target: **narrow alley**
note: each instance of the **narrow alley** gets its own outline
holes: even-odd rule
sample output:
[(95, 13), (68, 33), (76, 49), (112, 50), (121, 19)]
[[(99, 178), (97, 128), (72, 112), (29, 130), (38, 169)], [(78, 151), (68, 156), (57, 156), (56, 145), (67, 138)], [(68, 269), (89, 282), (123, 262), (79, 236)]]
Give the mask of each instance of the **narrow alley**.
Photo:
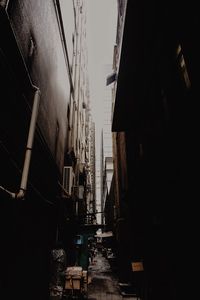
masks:
[(190, 276), (197, 271), (199, 230), (200, 226), (199, 209), (199, 137), (200, 119), (199, 115), (200, 81), (200, 15), (197, 1), (121, 0), (0, 0), (0, 84), (1, 88), (0, 133), (0, 299), (5, 300), (67, 300), (76, 296), (80, 299), (97, 300), (165, 300), (193, 299), (194, 283), (189, 284)]
[[(88, 289), (88, 300), (120, 300), (124, 299), (120, 291), (119, 282), (116, 274), (112, 271), (109, 263), (105, 257), (103, 256), (101, 252), (97, 252), (97, 253), (93, 260), (88, 269), (89, 282)], [(129, 300), (133, 300), (140, 299), (135, 297), (126, 295), (125, 299)]]

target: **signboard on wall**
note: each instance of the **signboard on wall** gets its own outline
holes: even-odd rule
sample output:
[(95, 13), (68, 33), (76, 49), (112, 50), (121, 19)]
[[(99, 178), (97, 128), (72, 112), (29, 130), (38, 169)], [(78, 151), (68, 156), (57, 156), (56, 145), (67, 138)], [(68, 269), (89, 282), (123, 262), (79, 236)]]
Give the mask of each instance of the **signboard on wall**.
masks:
[(132, 267), (132, 270), (133, 272), (144, 271), (143, 262), (139, 261), (137, 262), (133, 262), (131, 263)]

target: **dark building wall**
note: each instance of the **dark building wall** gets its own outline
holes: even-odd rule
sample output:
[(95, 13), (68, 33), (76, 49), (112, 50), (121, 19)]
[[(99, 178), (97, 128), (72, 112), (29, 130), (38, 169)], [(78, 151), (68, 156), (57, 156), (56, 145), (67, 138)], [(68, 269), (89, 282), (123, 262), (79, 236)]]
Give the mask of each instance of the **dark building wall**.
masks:
[(49, 265), (49, 259), (50, 249), (55, 246), (55, 242), (59, 211), (63, 207), (58, 198), (61, 193), (58, 183), (61, 179), (67, 133), (67, 107), (70, 95), (69, 75), (63, 50), (55, 8), (53, 1), (10, 1), (7, 10), (0, 5), (0, 74), (2, 98), (1, 96), (0, 127), (1, 140), (0, 147), (0, 185), (13, 192), (18, 192), (20, 183), (34, 94), (30, 79), (34, 85), (38, 86), (41, 92), (40, 104), (29, 175), (28, 187), (25, 200), (10, 199), (1, 191), (1, 196), (0, 210), (2, 246), (0, 252), (0, 289), (4, 299), (10, 299), (14, 296), (23, 299), (48, 299), (48, 287), (50, 274)]
[[(63, 155), (65, 147), (67, 122), (67, 103), (69, 102), (70, 92), (69, 78), (61, 40), (55, 6), (53, 1), (42, 2), (40, 1), (10, 1), (8, 8), (8, 13), (11, 23), (14, 32), (21, 52), (33, 82), (41, 89), (41, 102), (38, 120), (39, 125), (52, 154), (55, 158), (60, 172), (62, 172), (63, 159)], [(32, 56), (30, 51), (33, 51)]]
[[(22, 1), (18, 2), (9, 1), (9, 5), (7, 9), (8, 16), (6, 16), (6, 11), (2, 9), (1, 61), (3, 66), (2, 73), (5, 90), (5, 95), (9, 93), (11, 95), (6, 96), (9, 100), (4, 101), (2, 113), (3, 116), (1, 129), (5, 138), (6, 146), (9, 152), (11, 147), (15, 159), (18, 163), (20, 169), (22, 167), (30, 117), (30, 108), (33, 102), (33, 92), (29, 83), (28, 72), (33, 83), (41, 89), (41, 98), (37, 125), (36, 140), (40, 145), (39, 147), (35, 141), (35, 151), (33, 151), (33, 160), (35, 159), (33, 166), (34, 172), (37, 173), (40, 180), (33, 176), (39, 186), (41, 182), (46, 180), (44, 173), (46, 168), (56, 169), (57, 176), (61, 177), (66, 143), (67, 121), (67, 107), (70, 95), (69, 77), (62, 45), (58, 22), (54, 4), (49, 2), (44, 4), (28, 1), (24, 5)], [(39, 159), (40, 155), (46, 156), (46, 158)], [(45, 169), (41, 176), (40, 169)], [(47, 160), (52, 161), (45, 166)]]
[(122, 207), (123, 203), (127, 196), (128, 186), (127, 160), (126, 137), (126, 136), (125, 132), (116, 132), (118, 133), (113, 133), (113, 153), (114, 159), (113, 164), (114, 162), (113, 186), (112, 191), (111, 191), (113, 199), (115, 199), (115, 217), (118, 218), (123, 217), (124, 212)]
[[(198, 14), (193, 5), (185, 7), (178, 0), (173, 7), (168, 4), (164, 7), (156, 1), (149, 3), (145, 1), (128, 1), (117, 87), (113, 124), (113, 131), (125, 131), (128, 178), (128, 189), (127, 196), (124, 200), (128, 213), (127, 218), (131, 231), (129, 235), (129, 247), (126, 256), (131, 253), (130, 259), (144, 258), (144, 264), (146, 280), (146, 299), (178, 299), (181, 293), (177, 279), (190, 270), (189, 266), (183, 267), (183, 256), (193, 255), (195, 251), (197, 222), (196, 214), (195, 193), (199, 194), (195, 173), (199, 165), (198, 155), (193, 154), (199, 149), (196, 138), (199, 125), (199, 119), (196, 114), (197, 106), (199, 75), (199, 57), (197, 53), (197, 29), (199, 25)], [(191, 199), (184, 205), (183, 198)], [(186, 288), (183, 292), (188, 293), (190, 289)], [(184, 70), (187, 69), (189, 81)], [(127, 232), (125, 228), (121, 234)]]

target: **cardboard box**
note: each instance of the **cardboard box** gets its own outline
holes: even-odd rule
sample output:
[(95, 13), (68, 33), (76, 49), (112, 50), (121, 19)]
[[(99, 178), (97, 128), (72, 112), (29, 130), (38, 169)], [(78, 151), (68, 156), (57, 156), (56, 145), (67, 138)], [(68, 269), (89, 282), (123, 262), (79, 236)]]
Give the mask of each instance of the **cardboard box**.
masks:
[(75, 276), (71, 277), (73, 276), (68, 276), (66, 279), (65, 285), (65, 289), (67, 289), (80, 290), (81, 288), (81, 277)]
[(71, 267), (67, 267), (66, 272), (65, 271), (66, 275), (65, 289), (80, 290), (82, 286), (82, 280), (83, 282), (86, 275), (85, 271), (83, 271), (82, 267), (78, 266), (73, 266)]
[(139, 261), (137, 262), (132, 262), (131, 266), (132, 264), (132, 270), (133, 272), (137, 272), (144, 271), (143, 262)]
[(67, 267), (66, 272), (66, 276), (82, 276), (82, 267), (77, 266), (73, 266), (71, 267)]

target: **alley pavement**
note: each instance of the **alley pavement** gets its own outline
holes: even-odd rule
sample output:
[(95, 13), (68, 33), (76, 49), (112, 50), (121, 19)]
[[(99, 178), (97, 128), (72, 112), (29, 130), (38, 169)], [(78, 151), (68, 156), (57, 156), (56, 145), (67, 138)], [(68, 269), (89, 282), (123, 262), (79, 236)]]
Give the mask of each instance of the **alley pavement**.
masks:
[(90, 281), (89, 285), (88, 286), (88, 300), (120, 300), (124, 299), (129, 300), (135, 300), (138, 298), (134, 297), (131, 297), (127, 296), (123, 297), (120, 293), (120, 289), (119, 289), (117, 276), (113, 273), (107, 260), (102, 254), (98, 252), (94, 258), (88, 269), (88, 273)]

